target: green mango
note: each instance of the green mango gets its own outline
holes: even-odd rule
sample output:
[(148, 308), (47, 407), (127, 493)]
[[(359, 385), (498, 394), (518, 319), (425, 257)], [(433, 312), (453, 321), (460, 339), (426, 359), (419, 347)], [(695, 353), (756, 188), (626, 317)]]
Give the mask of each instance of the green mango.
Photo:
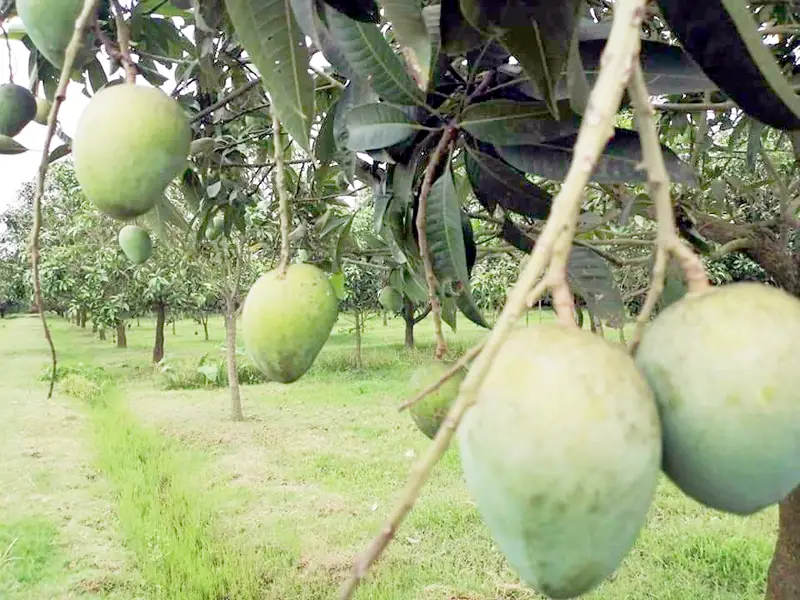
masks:
[(36, 123), (43, 125), (47, 125), (49, 116), (52, 106), (52, 102), (46, 98), (40, 97), (36, 97), (36, 113), (33, 119)]
[(211, 223), (208, 226), (206, 236), (209, 241), (214, 241), (218, 239), (224, 232), (224, 216), (218, 214), (213, 218)]
[[(428, 437), (433, 439), (441, 426), (458, 394), (460, 386), (466, 374), (466, 370), (462, 369), (436, 391), (414, 405), (409, 409), (413, 420), (417, 427)], [(420, 366), (411, 374), (408, 395), (409, 399), (416, 396), (438, 380), (453, 366), (441, 361), (435, 361)]]
[(758, 283), (733, 283), (701, 293), (690, 293), (661, 312), (646, 329), (635, 359), (656, 394), (664, 430), (664, 471), (686, 494), (709, 507), (741, 515), (751, 514), (784, 499), (800, 481), (800, 371), (797, 362), (800, 351), (800, 301), (782, 290)]
[[(64, 62), (65, 52), (74, 32), (74, 26), (84, 4), (83, 0), (16, 0), (16, 9), (28, 36), (41, 54), (53, 65), (61, 69)], [(90, 32), (86, 37), (84, 44), (77, 57), (75, 67), (80, 68), (89, 62), (93, 57), (94, 35)]]
[(630, 550), (644, 523), (658, 483), (662, 440), (656, 404), (647, 383), (624, 348), (587, 331), (551, 324), (514, 330), (499, 351), (479, 389), (475, 405), (468, 410), (457, 433), (466, 483), (480, 514), (509, 563), (530, 587), (549, 598), (574, 598), (596, 587), (617, 568)]
[(20, 133), (25, 126), (36, 116), (36, 99), (27, 88), (10, 83), (0, 85), (0, 134), (9, 137), (13, 137)]
[(403, 307), (403, 296), (396, 290), (389, 286), (385, 286), (380, 291), (378, 297), (378, 301), (383, 308), (394, 313), (399, 313)]
[(102, 89), (92, 98), (79, 119), (73, 141), (73, 154), (76, 176), (87, 197), (101, 212), (119, 220), (129, 220), (150, 211), (162, 196), (167, 186), (186, 167), (191, 139), (191, 132), (188, 120), (177, 102), (159, 89), (130, 84), (119, 84)]
[(291, 264), (283, 278), (276, 269), (261, 275), (248, 292), (242, 311), (242, 329), (245, 348), (258, 368), (271, 380), (283, 383), (292, 383), (306, 373), (327, 341), (338, 316), (339, 302), (327, 275), (317, 267), (307, 264)]
[(119, 244), (125, 255), (135, 264), (140, 264), (146, 261), (152, 254), (153, 247), (151, 238), (147, 230), (135, 225), (127, 225), (120, 230), (118, 238)]

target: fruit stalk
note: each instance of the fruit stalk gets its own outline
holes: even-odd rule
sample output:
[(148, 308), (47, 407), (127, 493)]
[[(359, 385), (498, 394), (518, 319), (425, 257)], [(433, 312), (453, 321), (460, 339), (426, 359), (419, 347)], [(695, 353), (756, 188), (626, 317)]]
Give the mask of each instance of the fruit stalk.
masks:
[(8, 83), (14, 83), (13, 60), (12, 53), (12, 49), (10, 43), (10, 39), (7, 30), (3, 24), (3, 20), (4, 19), (0, 18), (0, 32), (2, 32), (4, 39), (8, 55)]
[(658, 228), (657, 246), (651, 284), (644, 305), (637, 318), (635, 331), (629, 347), (633, 354), (638, 348), (644, 329), (664, 289), (667, 260), (671, 254), (679, 261), (685, 275), (689, 292), (701, 292), (709, 287), (709, 283), (701, 260), (692, 250), (681, 241), (676, 226), (670, 195), (670, 180), (665, 165), (656, 127), (653, 120), (654, 110), (650, 100), (641, 66), (637, 64), (634, 68), (629, 89), (636, 116), (636, 124), (640, 134), (643, 159), (648, 173), (648, 189), (655, 203)]
[[(405, 517), (411, 509), (435, 465), (447, 449), (464, 414), (475, 402), (479, 388), (500, 348), (530, 302), (535, 302), (535, 298), (529, 298), (531, 290), (540, 280), (556, 254), (556, 261), (566, 260), (564, 252), (568, 252), (575, 230), (583, 192), (599, 157), (614, 132), (614, 121), (633, 66), (637, 62), (640, 48), (640, 27), (644, 13), (645, 0), (620, 0), (616, 3), (611, 33), (601, 58), (601, 69), (591, 94), (574, 149), (574, 158), (560, 191), (554, 200), (551, 213), (531, 256), (512, 290), (495, 327), (488, 338), (483, 351), (476, 357), (460, 389), (460, 394), (425, 455), (413, 467), (402, 496), (377, 535), (363, 554), (357, 559), (350, 577), (340, 589), (340, 600), (349, 600), (368, 571), (389, 543)], [(564, 235), (570, 243), (556, 244)], [(538, 285), (538, 291), (542, 293), (550, 286)]]
[(432, 258), (427, 237), (427, 214), (428, 198), (434, 182), (434, 177), (438, 166), (448, 149), (455, 133), (455, 128), (447, 127), (442, 135), (428, 163), (420, 192), (416, 224), (420, 253), (422, 257), (428, 290), (429, 300), (432, 310), (436, 340), (435, 359), (441, 359), (447, 352), (447, 347), (442, 330), (441, 306), (437, 292), (438, 283), (434, 272)]
[(130, 29), (125, 21), (122, 8), (118, 0), (112, 0), (117, 32), (120, 58), (126, 72), (126, 81), (131, 84), (135, 83), (137, 72), (137, 68), (130, 54)]
[(73, 34), (65, 53), (65, 57), (54, 101), (48, 116), (47, 127), (33, 201), (33, 225), (31, 235), (31, 257), (34, 293), (34, 300), (42, 322), (45, 336), (51, 352), (52, 370), (48, 398), (52, 397), (56, 377), (57, 363), (57, 354), (44, 311), (44, 306), (39, 268), (40, 251), (39, 247), (42, 218), (41, 204), (44, 193), (45, 180), (49, 165), (49, 149), (55, 133), (60, 106), (64, 102), (72, 68), (81, 49), (83, 38), (91, 22), (95, 17), (98, 0), (85, 0), (81, 12), (76, 20)]
[(280, 257), (278, 270), (281, 277), (285, 276), (290, 260), (290, 244), (289, 240), (291, 215), (290, 211), (285, 169), (284, 150), (280, 142), (281, 125), (277, 113), (273, 109), (272, 113), (275, 174), (275, 185), (279, 202), (281, 241)]

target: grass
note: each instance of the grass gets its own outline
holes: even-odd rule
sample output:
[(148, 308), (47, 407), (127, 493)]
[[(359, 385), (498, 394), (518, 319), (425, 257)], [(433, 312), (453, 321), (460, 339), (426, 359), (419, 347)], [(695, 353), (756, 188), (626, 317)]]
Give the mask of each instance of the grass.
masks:
[[(154, 330), (149, 319), (129, 330), (129, 350), (120, 350), (61, 320), (52, 323), (65, 367), (57, 388), (76, 423), (55, 439), (51, 468), (37, 476), (39, 483), (23, 481), (31, 462), (14, 460), (11, 443), (2, 447), (2, 433), (40, 423), (46, 429), (48, 414), (40, 414), (43, 402), (23, 411), (18, 408), (42, 396), (45, 383), (38, 380), (46, 356), (35, 319), (19, 318), (0, 325), (0, 354), (13, 380), (0, 407), (0, 487), (16, 498), (39, 485), (54, 494), (67, 491), (95, 499), (79, 514), (82, 521), (107, 531), (118, 558), (116, 571), (99, 574), (81, 563), (71, 571), (63, 567), (82, 553), (70, 539), (70, 531), (49, 511), (0, 499), (0, 523), (51, 523), (52, 544), (39, 545), (34, 534), (25, 534), (32, 548), (48, 548), (40, 581), (17, 581), (11, 599), (72, 597), (41, 594), (44, 589), (84, 595), (90, 581), (112, 581), (96, 597), (135, 598), (309, 600), (332, 599), (354, 556), (369, 542), (401, 490), (412, 463), (431, 443), (415, 429), (408, 415), (397, 413), (411, 369), (432, 354), (433, 341), (428, 321), (418, 327), (419, 348), (410, 352), (402, 347), (402, 323), (371, 321), (364, 342), (364, 369), (353, 369), (353, 340), (343, 320), (308, 375), (290, 386), (270, 383), (243, 387), (246, 423), (229, 422), (226, 390), (213, 388), (165, 390), (159, 374), (147, 364)], [(700, 508), (664, 479), (640, 540), (614, 576), (586, 598), (593, 600), (754, 600), (762, 597), (776, 529), (774, 508), (746, 519)], [(493, 544), (464, 487), (456, 448), (444, 457), (397, 538), (358, 595), (361, 600), (534, 600), (537, 596), (521, 585)], [(201, 355), (217, 353), (224, 336), (221, 319), (210, 323), (212, 341), (203, 342), (201, 327), (182, 320), (165, 341), (168, 361), (195, 366)], [(457, 334), (447, 332), (452, 347), (463, 351), (484, 333), (462, 320)], [(93, 479), (63, 478), (76, 470), (75, 455), (92, 466)], [(62, 461), (56, 443), (74, 448)], [(31, 340), (29, 349), (18, 347), (21, 339)], [(65, 397), (65, 392), (91, 401)]]

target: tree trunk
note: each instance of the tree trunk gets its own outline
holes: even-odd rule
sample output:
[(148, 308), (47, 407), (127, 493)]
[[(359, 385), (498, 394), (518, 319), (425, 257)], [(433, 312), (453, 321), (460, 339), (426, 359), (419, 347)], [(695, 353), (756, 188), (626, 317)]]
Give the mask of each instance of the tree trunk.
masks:
[(800, 488), (798, 486), (780, 506), (779, 535), (774, 555), (770, 566), (768, 579), (767, 600), (795, 600), (800, 598)]
[(355, 349), (355, 365), (357, 369), (362, 369), (363, 364), (362, 361), (362, 334), (363, 320), (359, 312), (355, 312), (355, 340), (356, 344)]
[(383, 325), (384, 327), (388, 326), (388, 311), (383, 311)]
[(81, 310), (79, 313), (80, 327), (82, 328), (86, 328), (86, 325), (87, 315), (85, 310)]
[(124, 321), (121, 320), (116, 322), (116, 328), (117, 348), (127, 348), (126, 326)]
[(137, 327), (140, 327), (140, 319), (137, 315), (136, 323), (137, 321)]
[(201, 319), (204, 331), (204, 337), (205, 341), (209, 341), (208, 320), (208, 316), (201, 317)]
[(171, 323), (172, 325), (172, 334), (173, 336), (176, 335), (176, 319), (172, 319)]
[(164, 356), (164, 330), (166, 318), (166, 311), (164, 303), (158, 303), (156, 306), (156, 313), (157, 317), (156, 326), (155, 340), (152, 359), (154, 363), (160, 362)]
[(414, 304), (410, 301), (407, 300), (403, 311), (403, 315), (405, 323), (405, 340), (404, 344), (406, 348), (413, 348), (415, 344), (414, 335), (414, 328), (415, 324), (414, 317)]
[(228, 382), (231, 399), (231, 419), (234, 421), (244, 421), (241, 402), (240, 389), (236, 359), (236, 309), (232, 297), (226, 301), (225, 321), (226, 333), (226, 349)]
[(101, 341), (105, 341), (106, 339), (106, 334), (105, 327), (100, 327), (99, 330), (99, 338)]

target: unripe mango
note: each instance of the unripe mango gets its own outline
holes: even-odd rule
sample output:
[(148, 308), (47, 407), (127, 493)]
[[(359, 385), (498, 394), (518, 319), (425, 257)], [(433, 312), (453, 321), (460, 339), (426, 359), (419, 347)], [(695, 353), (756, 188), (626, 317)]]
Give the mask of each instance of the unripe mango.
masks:
[[(428, 437), (433, 439), (441, 426), (458, 394), (460, 386), (466, 374), (466, 370), (462, 369), (452, 377), (435, 392), (427, 396), (421, 401), (415, 404), (409, 409), (413, 420), (417, 427)], [(409, 391), (409, 398), (416, 396), (441, 378), (453, 366), (441, 361), (435, 361), (422, 365), (415, 369), (410, 378)]]
[[(22, 21), (28, 36), (41, 54), (52, 64), (60, 69), (63, 65), (66, 49), (74, 33), (76, 21), (81, 12), (84, 3), (83, 0), (16, 0), (16, 8), (18, 15)], [(93, 34), (89, 33), (76, 61), (75, 67), (81, 67), (94, 57), (91, 51), (93, 43)]]
[(510, 564), (530, 587), (550, 598), (574, 598), (594, 588), (614, 571), (629, 551), (645, 521), (658, 482), (662, 440), (656, 405), (651, 390), (625, 349), (588, 332), (555, 324), (514, 330), (502, 346), (479, 389), (476, 403), (466, 414), (457, 434), (466, 484), (486, 525)]
[(285, 383), (292, 383), (301, 377), (311, 366), (329, 337), (338, 316), (339, 302), (326, 274), (315, 266), (307, 264), (291, 264), (283, 278), (277, 269), (263, 274), (252, 286), (245, 300), (242, 313), (242, 328), (245, 348), (257, 366), (270, 380)]
[(36, 97), (36, 113), (33, 120), (37, 123), (43, 125), (47, 125), (49, 114), (52, 107), (52, 102), (46, 98), (42, 97)]
[(76, 176), (87, 197), (101, 212), (120, 220), (128, 220), (148, 212), (162, 196), (167, 186), (186, 166), (191, 140), (191, 132), (188, 121), (178, 103), (159, 89), (129, 84), (119, 84), (102, 89), (90, 101), (79, 120), (73, 142), (73, 154)]
[(36, 116), (36, 100), (27, 88), (15, 84), (9, 83), (0, 85), (0, 134), (9, 137), (14, 137)]
[(688, 495), (710, 507), (742, 515), (750, 514), (782, 500), (800, 481), (800, 302), (785, 291), (757, 283), (734, 283), (697, 294), (690, 293), (664, 310), (646, 329), (635, 359), (656, 394), (664, 430), (664, 472)]
[(147, 230), (135, 225), (127, 225), (120, 230), (118, 240), (121, 248), (126, 256), (135, 264), (140, 264), (146, 261), (152, 254), (152, 241)]

